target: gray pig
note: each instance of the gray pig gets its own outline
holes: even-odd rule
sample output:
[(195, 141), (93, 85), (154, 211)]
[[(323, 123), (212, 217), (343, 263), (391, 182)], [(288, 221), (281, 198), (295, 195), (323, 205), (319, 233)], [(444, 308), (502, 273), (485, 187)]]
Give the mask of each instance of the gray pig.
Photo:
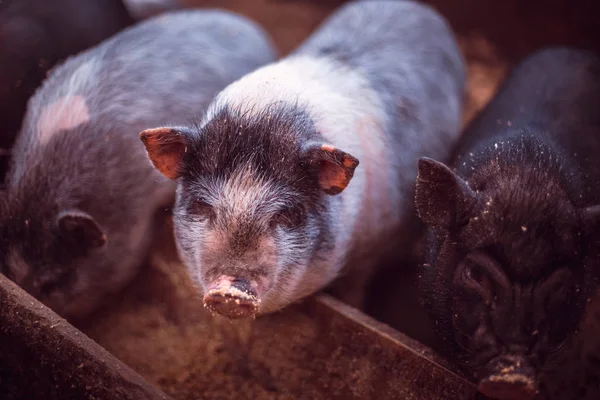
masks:
[(352, 305), (361, 306), (365, 286), (375, 265), (394, 245), (394, 232), (412, 212), (411, 186), (416, 174), (416, 160), (423, 154), (444, 158), (459, 133), (465, 71), (457, 45), (448, 24), (430, 7), (410, 1), (352, 2), (341, 7), (292, 54), (233, 83), (216, 97), (199, 126), (160, 127), (140, 133), (152, 162), (165, 176), (179, 182), (174, 217), (176, 239), (180, 255), (203, 291), (205, 307), (229, 318), (251, 317), (276, 311), (327, 286), (342, 274), (348, 282), (338, 296)]
[(152, 215), (158, 208), (174, 200), (175, 185), (153, 169), (137, 136), (141, 130), (165, 123), (187, 123), (206, 108), (213, 97), (230, 83), (260, 66), (274, 60), (275, 55), (270, 39), (258, 25), (240, 16), (225, 11), (207, 10), (166, 13), (131, 27), (101, 44), (70, 59), (55, 69), (29, 102), (23, 125), (14, 149), (14, 159), (7, 178), (6, 201), (0, 220), (2, 271), (33, 295), (65, 317), (81, 317), (89, 313), (108, 295), (118, 290), (133, 277), (146, 254), (150, 238)]
[(598, 250), (598, 224), (600, 195), (600, 57), (587, 51), (567, 48), (549, 48), (534, 53), (515, 68), (492, 101), (465, 131), (450, 168), (440, 162), (425, 158), (420, 160), (416, 191), (416, 205), (419, 216), (429, 227), (430, 238), (425, 259), (422, 282), (423, 295), (446, 353), (477, 381), (481, 392), (492, 398), (509, 400), (532, 399), (548, 385), (539, 379), (541, 371), (551, 368), (552, 357), (579, 326), (588, 297), (593, 291), (600, 266)]

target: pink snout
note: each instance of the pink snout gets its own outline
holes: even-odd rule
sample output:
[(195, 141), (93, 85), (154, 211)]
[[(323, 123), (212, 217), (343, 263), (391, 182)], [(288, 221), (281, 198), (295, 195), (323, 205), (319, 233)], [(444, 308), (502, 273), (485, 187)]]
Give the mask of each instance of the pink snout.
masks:
[(251, 282), (244, 278), (228, 276), (223, 275), (207, 288), (207, 291), (204, 297), (204, 306), (212, 312), (223, 316), (230, 319), (237, 319), (253, 317), (257, 314), (260, 303), (258, 296), (256, 282)]

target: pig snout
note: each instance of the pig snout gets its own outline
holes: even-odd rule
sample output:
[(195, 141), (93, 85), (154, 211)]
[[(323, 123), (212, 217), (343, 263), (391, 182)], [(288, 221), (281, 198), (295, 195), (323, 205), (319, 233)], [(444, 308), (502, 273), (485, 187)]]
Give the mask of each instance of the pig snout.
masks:
[(486, 375), (479, 381), (478, 390), (487, 397), (498, 400), (532, 400), (538, 395), (538, 389), (535, 370), (524, 356), (516, 355), (505, 355), (496, 358), (489, 363), (489, 368)]
[(260, 300), (258, 296), (257, 283), (240, 277), (222, 276), (207, 287), (206, 293), (204, 297), (204, 306), (212, 312), (231, 319), (237, 319), (253, 317), (257, 314), (259, 308)]

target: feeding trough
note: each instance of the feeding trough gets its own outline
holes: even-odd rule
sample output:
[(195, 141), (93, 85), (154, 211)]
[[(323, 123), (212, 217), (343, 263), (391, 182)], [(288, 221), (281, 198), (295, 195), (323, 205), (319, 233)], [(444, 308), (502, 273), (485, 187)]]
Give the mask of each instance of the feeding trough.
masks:
[[(413, 399), (472, 399), (475, 395), (475, 387), (448, 369), (431, 351), (405, 336), (326, 295), (315, 296), (280, 313), (241, 323), (235, 323), (198, 311), (187, 328), (200, 334), (198, 317), (205, 320), (201, 324), (206, 335), (195, 340), (209, 343), (214, 348), (194, 357), (198, 365), (186, 365), (189, 375), (183, 378), (150, 383), (87, 336), (5, 278), (0, 276), (0, 388), (5, 399), (168, 399), (166, 392), (179, 399), (242, 398)], [(192, 352), (203, 346), (185, 342), (176, 347), (183, 352), (178, 356), (185, 358), (186, 343)], [(162, 362), (153, 360), (153, 351), (145, 354), (147, 364)], [(173, 361), (173, 372), (180, 372), (181, 365)], [(199, 375), (207, 364), (216, 364)], [(167, 366), (164, 376), (171, 374)], [(154, 329), (165, 329), (155, 324)], [(164, 345), (157, 341), (156, 348)], [(150, 379), (157, 374), (148, 373)]]

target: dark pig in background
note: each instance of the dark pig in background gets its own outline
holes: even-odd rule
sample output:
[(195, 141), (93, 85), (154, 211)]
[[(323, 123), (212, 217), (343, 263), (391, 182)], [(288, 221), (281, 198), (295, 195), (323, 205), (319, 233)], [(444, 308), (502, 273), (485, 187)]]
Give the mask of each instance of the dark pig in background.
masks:
[(3, 181), (8, 165), (10, 150), (21, 124), (25, 111), (27, 101), (46, 76), (47, 71), (60, 60), (96, 45), (134, 22), (121, 0), (7, 0), (0, 2), (0, 167), (0, 173)]
[(183, 8), (182, 1), (184, 0), (122, 0), (129, 13), (134, 19), (139, 20), (146, 19), (164, 12), (177, 10)]
[(55, 69), (29, 102), (22, 129), (15, 144), (13, 162), (7, 176), (6, 205), (0, 220), (2, 271), (36, 297), (63, 316), (80, 317), (94, 309), (104, 297), (117, 291), (134, 275), (146, 254), (150, 239), (152, 217), (158, 207), (169, 204), (174, 200), (175, 186), (153, 168), (138, 137), (140, 130), (167, 123), (187, 123), (204, 111), (213, 97), (230, 83), (260, 66), (273, 61), (275, 54), (269, 37), (256, 23), (230, 12), (207, 10), (166, 13), (133, 26), (93, 48), (69, 59)]
[(10, 149), (20, 128), (27, 101), (45, 78), (48, 71), (57, 63), (68, 57), (96, 45), (140, 19), (177, 7), (175, 0), (0, 0), (0, 178), (3, 182), (9, 161)]
[(340, 276), (345, 283), (337, 295), (350, 304), (361, 306), (364, 288), (379, 258), (394, 249), (394, 233), (413, 212), (412, 194), (418, 156), (446, 157), (459, 132), (465, 73), (458, 47), (446, 21), (428, 6), (408, 1), (353, 2), (338, 9), (294, 53), (235, 82), (216, 97), (199, 126), (163, 127), (145, 131), (140, 135), (155, 166), (167, 177), (179, 182), (174, 217), (175, 233), (180, 255), (203, 293), (206, 307), (229, 318), (248, 317), (276, 311), (323, 288)]
[(556, 352), (578, 326), (599, 267), (596, 235), (600, 189), (600, 62), (598, 55), (581, 50), (560, 47), (541, 50), (533, 54), (516, 67), (493, 100), (468, 127), (454, 157), (452, 168), (429, 158), (420, 159), (416, 191), (416, 205), (419, 216), (431, 228), (421, 284), (426, 305), (430, 312), (442, 342), (442, 349), (476, 379), (481, 392), (495, 399), (530, 399), (545, 389), (538, 379), (540, 371), (545, 368), (550, 354)]

